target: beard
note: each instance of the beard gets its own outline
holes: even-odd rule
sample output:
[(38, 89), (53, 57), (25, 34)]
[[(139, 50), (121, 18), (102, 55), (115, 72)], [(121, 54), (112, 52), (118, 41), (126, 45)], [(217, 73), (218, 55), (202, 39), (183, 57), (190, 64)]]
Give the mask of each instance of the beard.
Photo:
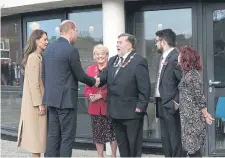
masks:
[(157, 48), (157, 52), (161, 54), (163, 53), (163, 48)]

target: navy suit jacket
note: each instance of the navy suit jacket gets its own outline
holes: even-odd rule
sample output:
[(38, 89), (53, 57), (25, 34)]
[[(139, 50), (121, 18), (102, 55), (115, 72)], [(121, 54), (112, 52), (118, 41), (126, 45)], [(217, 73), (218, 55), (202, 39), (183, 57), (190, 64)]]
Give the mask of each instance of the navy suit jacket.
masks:
[[(130, 60), (126, 67), (121, 67), (116, 76), (114, 76), (116, 69), (114, 66), (115, 61), (118, 56), (111, 57), (108, 63), (108, 68), (104, 69), (100, 76), (100, 82), (101, 82), (100, 86), (107, 84), (108, 90), (107, 103), (108, 101), (107, 111), (109, 115), (113, 118), (120, 119), (132, 119), (139, 118), (143, 117), (146, 112), (150, 96), (150, 81), (147, 60), (138, 54), (135, 54), (134, 58)], [(129, 58), (135, 53), (131, 52), (125, 60), (125, 63), (129, 61)], [(137, 107), (143, 111), (140, 113), (135, 112)]]
[(45, 89), (43, 99), (43, 104), (49, 106), (59, 108), (72, 108), (77, 109), (78, 93), (78, 81), (86, 84), (92, 87), (95, 83), (95, 79), (87, 75), (83, 69), (81, 64), (78, 50), (74, 47), (65, 39), (65, 38), (61, 37), (46, 48), (43, 55), (42, 66), (42, 78)]

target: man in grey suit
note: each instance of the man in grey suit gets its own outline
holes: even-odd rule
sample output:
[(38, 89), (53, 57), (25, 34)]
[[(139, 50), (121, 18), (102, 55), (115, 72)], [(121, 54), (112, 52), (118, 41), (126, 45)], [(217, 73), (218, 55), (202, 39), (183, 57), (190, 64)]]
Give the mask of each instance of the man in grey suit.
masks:
[(157, 75), (156, 82), (155, 96), (156, 98), (156, 107), (157, 111), (156, 115), (160, 118), (161, 134), (163, 150), (166, 157), (180, 157), (182, 152), (181, 149), (181, 130), (179, 110), (177, 110), (175, 105), (179, 102), (179, 96), (178, 85), (180, 81), (181, 77), (181, 70), (177, 63), (178, 63), (178, 53), (175, 48), (176, 34), (170, 29), (160, 30), (160, 31), (156, 32), (156, 41), (155, 41), (157, 48), (158, 52), (162, 54)]
[(42, 78), (45, 90), (43, 98), (43, 104), (48, 106), (48, 132), (46, 152), (45, 157), (72, 157), (72, 146), (75, 138), (76, 130), (77, 111), (78, 91), (78, 81), (86, 84), (90, 86), (99, 85), (95, 78), (90, 77), (86, 75), (81, 65), (79, 54), (78, 50), (72, 45), (77, 39), (77, 26), (73, 21), (67, 20), (62, 22), (60, 26), (60, 31), (61, 37), (57, 39), (54, 43), (50, 44), (46, 49), (43, 56), (42, 67)]

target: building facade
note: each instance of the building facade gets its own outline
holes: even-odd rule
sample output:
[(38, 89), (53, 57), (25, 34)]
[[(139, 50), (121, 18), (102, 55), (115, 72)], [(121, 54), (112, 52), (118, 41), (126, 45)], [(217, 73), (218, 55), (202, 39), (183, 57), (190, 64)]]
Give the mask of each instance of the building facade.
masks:
[[(27, 38), (34, 29), (42, 29), (47, 32), (50, 43), (56, 40), (59, 36), (59, 26), (61, 22), (66, 19), (74, 20), (78, 26), (79, 36), (76, 45), (80, 52), (81, 61), (85, 70), (88, 66), (93, 63), (92, 54), (93, 47), (99, 43), (103, 43), (110, 49), (110, 56), (116, 55), (116, 47), (117, 37), (120, 33), (127, 32), (135, 35), (138, 41), (136, 51), (148, 59), (149, 66), (149, 71), (152, 87), (155, 85), (156, 68), (159, 60), (159, 56), (156, 52), (154, 41), (156, 31), (161, 29), (170, 28), (174, 30), (177, 35), (177, 46), (186, 44), (194, 46), (202, 54), (204, 69), (202, 74), (204, 83), (204, 92), (208, 102), (207, 106), (209, 111), (215, 119), (212, 125), (207, 127), (207, 143), (204, 151), (205, 155), (214, 156), (225, 156), (225, 121), (216, 115), (216, 110), (221, 98), (225, 96), (225, 0), (68, 0), (64, 1), (58, 0), (38, 0), (34, 2), (28, 1), (9, 3), (13, 0), (9, 0), (1, 5), (1, 92), (1, 104), (2, 118), (1, 123), (2, 132), (6, 132), (14, 135), (16, 134), (19, 121), (23, 81), (23, 77), (20, 73), (20, 64), (23, 54), (23, 48)], [(154, 92), (153, 88), (147, 112), (148, 114), (144, 120), (144, 146), (161, 147), (161, 142), (159, 121), (155, 115)], [(84, 85), (80, 83), (79, 92), (78, 112), (76, 141), (92, 142), (91, 120), (87, 112), (87, 101), (84, 96), (83, 91)]]

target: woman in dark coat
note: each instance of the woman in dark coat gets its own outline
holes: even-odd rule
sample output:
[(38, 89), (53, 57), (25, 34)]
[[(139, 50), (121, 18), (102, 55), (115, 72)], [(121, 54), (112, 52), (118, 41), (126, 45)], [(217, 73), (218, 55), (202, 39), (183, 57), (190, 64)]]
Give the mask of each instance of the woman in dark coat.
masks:
[(187, 153), (191, 157), (201, 157), (200, 149), (204, 146), (205, 142), (206, 134), (206, 123), (211, 125), (213, 120), (212, 116), (207, 112), (206, 101), (202, 89), (202, 79), (200, 73), (202, 69), (202, 64), (200, 54), (193, 48), (189, 46), (184, 46), (180, 48), (180, 53), (178, 59), (178, 64), (180, 65), (183, 72), (183, 76), (181, 80), (179, 85), (180, 97), (180, 106), (179, 108), (180, 112), (181, 126), (182, 146), (184, 151), (185, 157)]

